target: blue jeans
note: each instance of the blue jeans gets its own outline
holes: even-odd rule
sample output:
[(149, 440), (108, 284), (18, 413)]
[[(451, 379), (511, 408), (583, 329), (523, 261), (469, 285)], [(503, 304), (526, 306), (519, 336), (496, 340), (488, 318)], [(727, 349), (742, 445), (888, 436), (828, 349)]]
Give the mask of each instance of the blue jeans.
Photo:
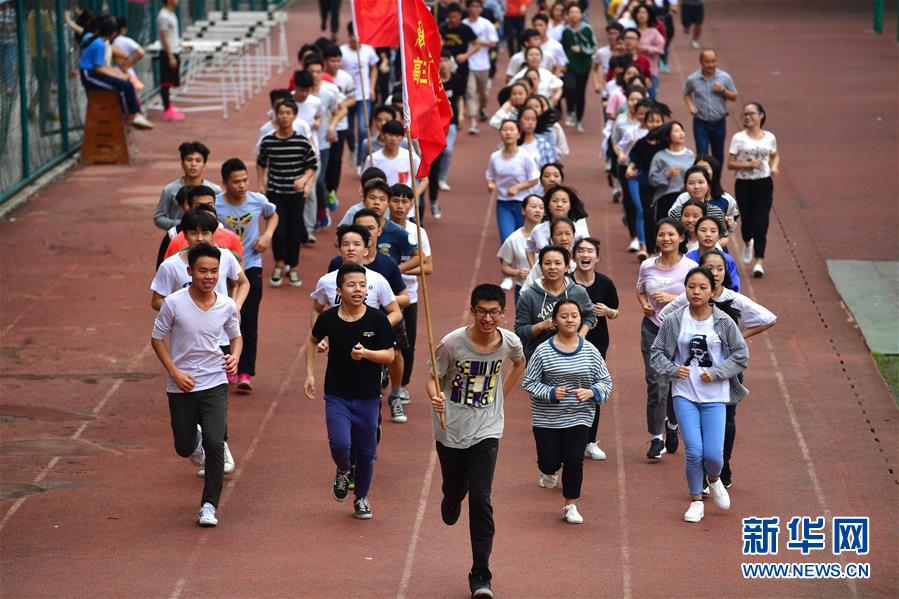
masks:
[(363, 139), (367, 137), (368, 122), (366, 118), (366, 114), (371, 118), (372, 104), (371, 98), (364, 101), (358, 99), (355, 104), (355, 110), (351, 110), (348, 114), (348, 135), (351, 146), (358, 153), (359, 148)]
[(702, 494), (704, 473), (714, 477), (719, 477), (723, 464), (723, 456), (726, 414), (726, 404), (717, 402), (713, 403), (697, 403), (680, 396), (673, 396), (674, 408), (685, 445), (685, 471), (691, 495), (698, 496)]
[(349, 399), (325, 394), (325, 412), (330, 452), (338, 470), (345, 472), (351, 470), (351, 444), (355, 457), (355, 497), (367, 497), (373, 476), (373, 465), (376, 454), (378, 421), (380, 398), (360, 399)]
[(522, 211), (522, 202), (517, 200), (497, 200), (496, 217), (501, 244), (505, 241), (507, 237), (524, 224), (524, 217)]
[(651, 99), (655, 100), (658, 94), (659, 87), (660, 83), (660, 80), (658, 75), (651, 76), (652, 86), (649, 90), (649, 95)]
[(726, 119), (723, 118), (716, 122), (710, 122), (694, 117), (693, 122), (693, 130), (696, 147), (696, 152), (697, 156), (701, 154), (708, 154), (711, 148), (711, 154), (721, 162), (724, 163), (724, 146), (726, 134)]
[(454, 147), (457, 135), (457, 127), (454, 123), (450, 125), (446, 138), (446, 146), (443, 152), (442, 159), (440, 165), (438, 180), (442, 182), (446, 182), (448, 178)]
[(627, 180), (628, 190), (629, 188), (631, 202), (633, 203), (635, 214), (634, 228), (640, 244), (642, 245), (646, 244), (643, 205), (641, 199), (639, 178), (635, 177)]

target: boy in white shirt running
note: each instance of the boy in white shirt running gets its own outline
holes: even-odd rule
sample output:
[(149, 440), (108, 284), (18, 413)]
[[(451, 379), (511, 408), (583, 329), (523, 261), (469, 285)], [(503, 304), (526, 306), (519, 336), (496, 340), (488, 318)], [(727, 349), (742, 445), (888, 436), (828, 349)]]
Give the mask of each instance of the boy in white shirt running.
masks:
[[(215, 291), (219, 276), (221, 250), (207, 244), (201, 244), (188, 251), (188, 262), (191, 284), (167, 297), (156, 319), (151, 337), (151, 345), (167, 373), (166, 384), (175, 449), (180, 456), (190, 458), (194, 465), (205, 466), (205, 481), (198, 518), (199, 526), (209, 527), (218, 525), (216, 513), (223, 486), (228, 384), (226, 374), (236, 374), (238, 361), (243, 347), (237, 307), (233, 300)], [(223, 356), (219, 346), (219, 337), (224, 327), (232, 353)]]

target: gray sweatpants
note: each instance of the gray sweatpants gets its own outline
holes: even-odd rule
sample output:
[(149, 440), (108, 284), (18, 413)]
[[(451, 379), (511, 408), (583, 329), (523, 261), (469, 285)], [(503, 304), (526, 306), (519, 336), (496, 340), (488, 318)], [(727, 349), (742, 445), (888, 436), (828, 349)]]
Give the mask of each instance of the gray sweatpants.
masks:
[(224, 445), (227, 428), (228, 383), (225, 383), (212, 388), (188, 393), (168, 393), (171, 423), (176, 452), (183, 457), (189, 457), (194, 451), (197, 445), (197, 424), (202, 427), (202, 442), (206, 457), (205, 470), (205, 481), (200, 505), (209, 502), (217, 509), (223, 486), (224, 468)]
[[(659, 328), (650, 320), (644, 316), (641, 326), (641, 351), (644, 363), (645, 377), (647, 388), (647, 427), (650, 435), (663, 435), (665, 431), (665, 421), (668, 414), (668, 395), (670, 384), (666, 378), (656, 373), (650, 364), (650, 349), (658, 333)], [(676, 424), (676, 418), (671, 418), (672, 424)]]

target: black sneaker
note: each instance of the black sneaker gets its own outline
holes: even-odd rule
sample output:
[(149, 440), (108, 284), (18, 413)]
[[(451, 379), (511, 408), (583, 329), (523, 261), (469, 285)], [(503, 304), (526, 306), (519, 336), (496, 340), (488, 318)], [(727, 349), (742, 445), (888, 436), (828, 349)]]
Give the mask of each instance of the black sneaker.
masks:
[(491, 599), (495, 596), (492, 591), (490, 581), (479, 575), (473, 574), (469, 574), (469, 583), (472, 599)]
[(444, 523), (448, 525), (452, 525), (456, 523), (460, 516), (461, 512), (461, 503), (453, 503), (449, 501), (444, 497), (441, 502), (441, 515)]
[(332, 488), (332, 496), (339, 502), (343, 502), (347, 498), (349, 489), (349, 472), (343, 474), (337, 470)]
[(725, 488), (730, 488), (732, 484), (732, 473), (728, 462), (725, 463), (720, 474), (720, 478)]
[(677, 429), (669, 429), (666, 424), (666, 429), (665, 442), (664, 442), (666, 453), (672, 454), (676, 452), (679, 446), (679, 442), (678, 438)]
[(370, 519), (373, 517), (370, 505), (366, 497), (362, 497), (354, 500), (355, 519)]
[(650, 443), (650, 447), (646, 455), (648, 459), (652, 460), (656, 460), (661, 459), (662, 454), (666, 453), (665, 442), (661, 439), (653, 438)]

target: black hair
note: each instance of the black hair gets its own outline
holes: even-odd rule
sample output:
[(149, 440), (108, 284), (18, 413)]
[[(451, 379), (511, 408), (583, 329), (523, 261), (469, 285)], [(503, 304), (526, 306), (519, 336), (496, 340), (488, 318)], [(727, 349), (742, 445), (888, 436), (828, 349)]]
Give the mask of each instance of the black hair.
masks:
[(193, 268), (197, 260), (202, 257), (208, 257), (213, 258), (220, 262), (221, 260), (221, 250), (218, 248), (206, 243), (202, 243), (192, 248), (188, 252), (188, 266)]
[(473, 308), (481, 301), (495, 301), (499, 303), (501, 308), (505, 310), (506, 304), (506, 294), (499, 285), (485, 283), (475, 286), (470, 295), (470, 307)]
[(123, 16), (117, 16), (116, 18), (117, 26), (119, 31), (122, 29), (127, 29), (128, 25), (127, 24), (127, 19)]
[(354, 26), (352, 20), (349, 20), (346, 27), (348, 35), (355, 36), (354, 31)]
[(364, 246), (368, 247), (371, 236), (370, 232), (367, 228), (354, 224), (347, 225), (341, 225), (337, 227), (336, 232), (337, 242), (339, 246), (344, 236), (349, 233), (354, 233), (360, 235)]
[(566, 297), (561, 300), (557, 302), (553, 308), (552, 315), (553, 320), (557, 319), (558, 313), (563, 305), (570, 304), (576, 306), (578, 309), (578, 315), (580, 316), (581, 309), (579, 304), (573, 299)]
[(721, 185), (721, 163), (717, 158), (710, 154), (701, 154), (696, 157), (693, 166), (697, 166), (700, 161), (708, 163), (711, 167), (712, 172), (710, 174), (711, 183), (710, 195), (714, 198), (721, 198), (725, 193)]
[(622, 34), (622, 38), (627, 34), (632, 32), (636, 34), (638, 39), (642, 36), (639, 30), (635, 27), (630, 27), (625, 29), (624, 30)]
[(376, 179), (368, 182), (363, 186), (363, 198), (371, 191), (377, 190), (385, 193), (388, 198), (391, 196), (391, 187), (383, 180)]
[[(298, 112), (298, 105), (294, 100), (290, 99), (286, 99), (278, 105), (278, 110), (282, 107), (286, 107), (290, 109), (295, 116)], [(277, 108), (276, 111), (277, 114)]]
[(313, 87), (314, 83), (313, 79), (311, 74), (304, 70), (296, 70), (294, 73), (294, 87), (297, 88), (305, 89)]
[(187, 204), (188, 200), (188, 195), (192, 187), (192, 186), (183, 185), (175, 194), (175, 199), (176, 203), (180, 206)]
[(648, 97), (648, 91), (645, 87), (636, 85), (628, 85), (625, 89), (624, 95), (627, 99), (633, 93), (639, 92), (643, 95), (644, 99)]
[(537, 21), (542, 21), (548, 25), (549, 21), (549, 17), (546, 15), (542, 13), (537, 13), (533, 18), (532, 16), (531, 22), (533, 23)]
[(324, 63), (323, 59), (321, 55), (317, 53), (307, 55), (303, 60), (304, 68), (307, 68), (311, 65), (315, 64), (319, 65), (323, 67)]
[(328, 37), (320, 36), (322, 37), (317, 38), (313, 44), (320, 52), (335, 42), (332, 39)]
[(543, 206), (543, 198), (537, 194), (531, 193), (526, 196), (522, 201), (522, 213), (527, 206), (530, 199), (533, 198), (537, 198)]
[(396, 197), (412, 199), (414, 198), (414, 193), (411, 187), (405, 184), (397, 183), (390, 187), (390, 197)]
[(610, 58), (609, 65), (610, 71), (616, 68), (620, 68), (625, 71), (626, 69), (633, 64), (633, 60), (632, 56), (628, 55), (621, 55), (617, 56), (613, 56)]
[(701, 266), (698, 266), (693, 268), (689, 271), (685, 277), (684, 282), (684, 286), (686, 283), (692, 276), (696, 274), (700, 274), (706, 277), (710, 281), (712, 292), (716, 289), (717, 285), (715, 281), (714, 276), (709, 269)]
[[(527, 96), (530, 96), (530, 85), (521, 80), (517, 80), (504, 87), (498, 92), (497, 97), (498, 103), (501, 105), (511, 99), (511, 90), (515, 87), (520, 87), (524, 89)], [(527, 97), (525, 101), (527, 101)]]
[(184, 214), (181, 220), (180, 227), (182, 232), (199, 230), (214, 233), (218, 227), (218, 222), (216, 217), (204, 211), (192, 211)]
[(337, 57), (342, 57), (342, 53), (338, 45), (332, 44), (322, 49), (322, 55), (324, 59), (336, 58)]
[(215, 198), (216, 192), (210, 187), (206, 185), (198, 185), (196, 186), (192, 186), (188, 192), (187, 197), (188, 204), (192, 205), (194, 198), (202, 196), (210, 196)]
[(371, 120), (373, 123), (374, 118), (378, 115), (382, 113), (387, 113), (391, 115), (391, 120), (395, 120), (398, 115), (396, 108), (390, 105), (386, 104), (380, 104), (382, 105), (375, 106), (371, 114)]
[(766, 120), (766, 113), (764, 108), (759, 102), (755, 101), (751, 101), (744, 104), (744, 108), (751, 105), (756, 107), (757, 111), (761, 114), (760, 127), (764, 127)]
[(543, 54), (543, 49), (539, 46), (531, 46), (524, 49), (524, 53), (525, 59), (527, 54), (527, 53), (533, 50), (536, 50), (540, 52), (542, 58)]
[(342, 287), (343, 282), (348, 274), (359, 273), (365, 276), (366, 274), (366, 269), (362, 265), (350, 263), (345, 263), (340, 266), (337, 272), (336, 282), (338, 287)]
[[(741, 311), (733, 306), (733, 300), (718, 302), (710, 299), (710, 305), (717, 308), (723, 312), (735, 322), (739, 325), (739, 321), (741, 316)], [(686, 286), (686, 281), (692, 276), (696, 274), (701, 274), (709, 279), (713, 292), (717, 286), (713, 275), (709, 269), (703, 266), (699, 266), (690, 270), (685, 278), (684, 283)], [(713, 252), (705, 252), (704, 256)], [(727, 274), (725, 274), (725, 280), (728, 279)]]
[(640, 9), (644, 8), (647, 10), (648, 16), (647, 27), (655, 27), (656, 21), (656, 13), (653, 7), (646, 3), (641, 3), (635, 8), (631, 16), (635, 23), (636, 21), (636, 14)]
[(586, 212), (584, 204), (573, 188), (563, 185), (554, 185), (544, 192), (544, 197), (545, 218), (550, 212), (549, 206), (550, 200), (553, 194), (559, 191), (565, 192), (569, 199), (570, 207), (567, 215), (572, 221), (587, 218), (588, 214)]
[(552, 234), (556, 228), (560, 223), (564, 223), (571, 227), (572, 233), (576, 233), (576, 228), (575, 224), (573, 220), (566, 216), (560, 216), (551, 218), (549, 227), (550, 231), (550, 237), (552, 237)]
[(97, 25), (96, 37), (105, 37), (117, 32), (118, 30), (118, 24), (116, 18), (110, 15), (106, 15), (99, 18)]
[(501, 130), (504, 125), (508, 123), (513, 123), (519, 131), (520, 132), (521, 131), (521, 127), (517, 119), (503, 119), (500, 124), (499, 129)]
[(522, 47), (525, 41), (533, 37), (540, 35), (538, 31), (533, 27), (529, 27), (524, 29), (520, 35), (520, 40)]
[(556, 245), (546, 245), (538, 252), (538, 264), (541, 264), (546, 254), (552, 252), (557, 252), (562, 254), (564, 263), (567, 267), (571, 259), (571, 255), (567, 248)]
[(278, 100), (291, 99), (294, 98), (292, 94), (289, 90), (283, 89), (274, 89), (269, 91), (270, 105), (273, 107)]
[(723, 286), (728, 289), (732, 289), (733, 283), (728, 270), (726, 257), (722, 251), (715, 248), (702, 253), (698, 261), (700, 266), (704, 267), (706, 261), (709, 255), (716, 255), (720, 257), (725, 267), (724, 270), (724, 277), (722, 283)]
[[(666, 115), (656, 104), (645, 113), (643, 122), (644, 126), (652, 115), (658, 115), (663, 122), (666, 117), (670, 117), (670, 112)], [(654, 142), (658, 140), (655, 138)]]
[(463, 12), (460, 4), (456, 2), (453, 2), (446, 7), (446, 10), (447, 14), (450, 13), (457, 12), (461, 14)]
[(194, 212), (204, 212), (208, 213), (217, 219), (217, 213), (214, 204), (200, 204), (193, 209)]
[(373, 166), (365, 169), (362, 173), (360, 177), (361, 185), (364, 187), (369, 182), (373, 180), (379, 179), (386, 182), (386, 175), (383, 170)]
[(384, 134), (393, 135), (398, 135), (402, 136), (406, 134), (402, 123), (395, 119), (386, 122), (381, 128), (381, 132)]
[(625, 28), (622, 24), (617, 21), (611, 21), (605, 26), (605, 31), (615, 30), (619, 32), (619, 34), (623, 32)]
[(302, 45), (297, 54), (297, 58), (299, 62), (303, 62), (303, 58), (307, 53), (312, 52), (317, 53), (319, 50), (318, 46), (312, 43), (306, 43)]
[(229, 180), (231, 173), (239, 171), (247, 171), (247, 168), (244, 162), (238, 158), (231, 158), (222, 163), (221, 170), (222, 180), (226, 182)]
[(380, 226), (382, 217), (374, 210), (367, 208), (362, 208), (353, 215), (353, 223), (355, 224), (358, 219), (365, 217), (373, 217)]
[(671, 134), (672, 130), (675, 125), (679, 126), (682, 130), (687, 131), (679, 121), (674, 120), (666, 123), (661, 127), (659, 129), (659, 141), (665, 149), (669, 148), (671, 143)]
[(548, 167), (552, 167), (556, 168), (559, 172), (561, 176), (563, 181), (565, 176), (564, 170), (564, 166), (559, 162), (550, 162), (543, 165), (540, 170), (540, 178), (542, 179), (544, 172)]
[(573, 248), (574, 252), (576, 252), (579, 246), (585, 243), (592, 245), (595, 249), (598, 257), (600, 253), (600, 249), (601, 243), (599, 239), (594, 237), (584, 237), (575, 241)]
[(184, 161), (191, 153), (198, 153), (202, 156), (204, 164), (207, 160), (210, 152), (207, 146), (198, 141), (194, 141), (190, 142), (185, 142), (179, 145), (179, 152), (181, 161)]

